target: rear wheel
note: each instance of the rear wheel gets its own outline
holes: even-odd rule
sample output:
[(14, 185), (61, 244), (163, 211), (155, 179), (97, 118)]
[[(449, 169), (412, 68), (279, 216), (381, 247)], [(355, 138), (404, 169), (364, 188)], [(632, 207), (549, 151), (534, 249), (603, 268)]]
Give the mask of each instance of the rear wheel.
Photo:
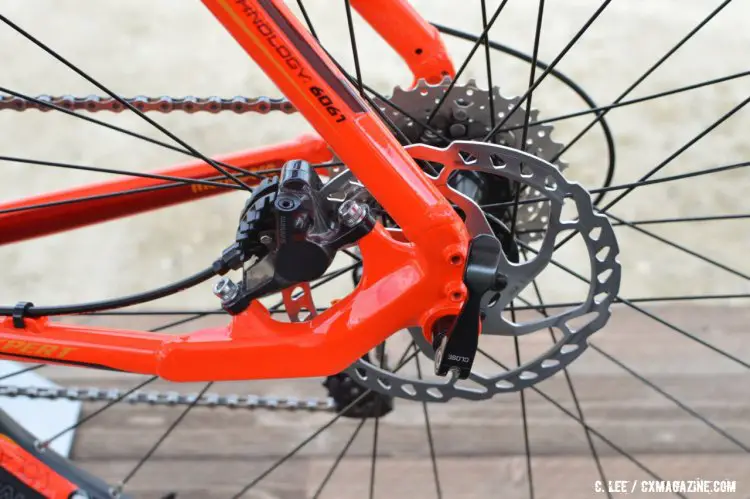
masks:
[[(373, 40), (356, 22), (349, 38), (345, 3), (339, 13), (341, 24), (323, 20), (334, 14), (310, 10), (308, 18), (322, 42), (358, 82), (355, 59), (364, 83), (378, 91), (369, 95), (403, 141), (443, 149), (455, 141), (496, 143), (525, 151), (560, 169), (564, 177), (545, 181), (552, 190), (580, 182), (590, 194), (589, 210), (612, 225), (623, 267), (621, 288), (611, 286), (617, 275), (612, 265), (608, 276), (596, 266), (613, 262), (617, 246), (592, 229), (555, 233), (548, 263), (516, 299), (488, 298), (500, 334), (482, 334), (473, 379), (448, 381), (433, 375), (433, 347), (420, 331), (400, 331), (342, 375), (323, 380), (173, 385), (154, 379), (48, 366), (38, 371), (65, 385), (97, 385), (102, 390), (32, 390), (4, 375), (0, 395), (84, 400), (84, 414), (78, 423), (38, 437), (34, 448), (18, 425), (6, 420), (5, 433), (74, 482), (72, 464), (41, 451), (61, 436), (77, 430), (73, 459), (113, 488), (81, 479), (79, 486), (93, 498), (115, 494), (235, 497), (256, 494), (299, 497), (423, 496), (428, 497), (560, 497), (615, 496), (606, 484), (620, 480), (741, 480), (748, 465), (748, 344), (744, 340), (750, 269), (740, 250), (747, 234), (748, 203), (742, 189), (748, 157), (739, 134), (747, 128), (748, 72), (742, 61), (714, 54), (738, 52), (747, 42), (744, 7), (729, 0), (710, 6), (651, 6), (653, 17), (608, 0), (576, 6), (482, 2), (465, 15), (426, 5), (424, 16), (449, 17), (474, 29), (470, 33), (440, 25), (460, 73), (454, 82), (393, 90), (396, 81), (382, 75), (391, 62), (367, 44)], [(194, 262), (212, 258), (234, 233), (237, 210), (246, 194), (203, 203), (201, 215), (182, 207), (65, 235), (2, 248), (8, 274), (2, 292), (5, 304), (29, 296), (36, 302), (71, 301), (71, 285), (42, 288), (38, 281), (76, 282), (75, 299), (88, 300), (134, 291), (194, 271)], [(80, 120), (51, 111), (42, 117), (56, 122), (55, 144), (68, 156), (51, 163), (40, 140), (29, 153), (28, 136), (41, 128), (41, 115), (0, 113), (12, 140), (2, 160), (15, 169), (4, 185), (8, 195), (43, 192), (46, 182), (71, 182), (70, 167), (96, 160), (133, 169), (133, 158), (151, 159), (150, 149), (136, 155), (118, 134), (99, 135), (98, 127), (74, 128)], [(525, 263), (541, 250), (552, 219), (574, 222), (585, 214), (580, 204), (563, 202), (559, 215), (540, 184), (481, 174), (455, 176), (450, 186), (485, 209), (491, 230)], [(157, 303), (60, 319), (94, 324), (114, 322), (171, 333), (225, 319), (207, 284)], [(342, 253), (325, 275), (309, 284), (316, 310), (305, 310), (299, 321), (347, 293), (362, 263), (358, 253)], [(195, 115), (196, 129), (179, 130), (207, 151), (247, 142), (250, 128), (225, 121), (222, 135), (214, 121)], [(20, 6), (8, 14), (7, 45), (28, 50), (12, 21), (47, 39), (45, 20)], [(23, 83), (1, 90), (3, 108), (44, 106)], [(575, 337), (602, 314), (612, 315), (605, 327), (563, 354), (562, 338)], [(293, 118), (271, 113), (263, 140), (272, 141)], [(340, 202), (353, 196), (377, 206), (350, 178)], [(598, 306), (563, 323), (548, 320), (588, 303)], [(188, 100), (172, 107), (193, 111), (213, 104)], [(286, 306), (278, 295), (263, 299), (282, 316)], [(528, 49), (528, 56), (492, 40), (509, 40)], [(73, 115), (79, 117), (103, 104), (91, 100)], [(163, 123), (174, 131), (185, 125), (172, 114)], [(321, 165), (320, 172), (341, 176), (342, 166)], [(566, 19), (566, 30), (551, 31), (552, 19)], [(540, 385), (544, 368), (560, 371)], [(588, 96), (612, 94), (602, 106)], [(91, 254), (79, 247), (96, 237)], [(209, 22), (197, 6), (193, 19)], [(31, 176), (43, 166), (50, 177)], [(489, 24), (489, 42), (480, 35)], [(548, 356), (554, 344), (562, 355)], [(282, 102), (271, 107), (291, 112)], [(384, 212), (382, 220), (397, 231)]]

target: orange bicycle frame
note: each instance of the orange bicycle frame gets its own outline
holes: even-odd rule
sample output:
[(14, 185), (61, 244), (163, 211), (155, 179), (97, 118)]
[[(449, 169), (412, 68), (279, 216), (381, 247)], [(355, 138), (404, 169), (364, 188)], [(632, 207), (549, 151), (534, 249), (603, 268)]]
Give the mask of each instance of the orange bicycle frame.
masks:
[[(459, 313), (467, 292), (462, 280), (469, 238), (461, 219), (341, 72), (280, 0), (202, 0), (207, 7), (316, 130), (321, 138), (309, 137), (287, 144), (223, 158), (231, 164), (253, 171), (279, 167), (285, 160), (297, 158), (319, 161), (330, 157), (328, 147), (346, 164), (403, 230), (402, 240), (396, 240), (380, 225), (358, 242), (365, 263), (362, 279), (353, 292), (307, 322), (285, 323), (274, 320), (266, 308), (257, 301), (225, 326), (176, 335), (59, 324), (46, 317), (24, 319), (24, 327), (15, 327), (11, 316), (0, 322), (0, 358), (88, 366), (157, 375), (175, 381), (226, 380), (321, 376), (341, 371), (396, 330), (418, 325), (429, 333), (438, 319)], [(0, 227), (0, 242), (10, 242), (99, 222), (220, 192), (219, 188), (193, 192), (192, 186), (176, 186), (168, 196), (158, 191), (101, 199), (96, 195), (163, 183), (159, 180), (127, 179), (0, 206)], [(400, 53), (416, 77), (435, 81), (454, 72), (437, 32), (416, 14), (404, 0), (379, 1), (353, 0), (351, 5)], [(205, 178), (216, 174), (213, 169), (196, 163), (165, 171), (188, 178)], [(22, 209), (40, 202), (71, 199), (84, 195), (93, 199), (68, 205), (63, 209)]]

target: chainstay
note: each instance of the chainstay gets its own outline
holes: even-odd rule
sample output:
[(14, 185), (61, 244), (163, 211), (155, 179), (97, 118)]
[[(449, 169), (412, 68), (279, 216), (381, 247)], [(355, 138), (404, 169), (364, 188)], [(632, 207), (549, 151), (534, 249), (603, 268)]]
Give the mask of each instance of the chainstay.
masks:
[[(266, 396), (205, 393), (195, 405), (202, 407), (280, 411), (335, 412), (335, 404), (332, 398), (316, 398), (276, 397)], [(118, 389), (62, 387), (56, 388), (36, 387), (0, 386), (0, 397), (21, 397), (52, 400), (63, 399), (84, 402), (114, 402), (121, 398), (128, 391)], [(194, 404), (197, 394), (183, 394), (171, 391), (166, 392), (152, 391), (136, 391), (121, 399), (121, 403), (142, 404), (153, 406), (185, 406)]]
[[(253, 97), (238, 96), (230, 98), (189, 96), (178, 98), (166, 96), (155, 97), (138, 96), (122, 99), (143, 112), (158, 112), (162, 113), (181, 112), (192, 113), (205, 112), (216, 114), (220, 112), (231, 112), (236, 114), (253, 113), (265, 114), (275, 111), (291, 114), (298, 112), (293, 104), (285, 98)], [(36, 96), (32, 100), (0, 93), (0, 110), (24, 111), (29, 110), (50, 111), (55, 106), (74, 111), (97, 112), (111, 112), (118, 113), (129, 109), (115, 98), (93, 95), (82, 97), (69, 95), (53, 96), (44, 94)]]

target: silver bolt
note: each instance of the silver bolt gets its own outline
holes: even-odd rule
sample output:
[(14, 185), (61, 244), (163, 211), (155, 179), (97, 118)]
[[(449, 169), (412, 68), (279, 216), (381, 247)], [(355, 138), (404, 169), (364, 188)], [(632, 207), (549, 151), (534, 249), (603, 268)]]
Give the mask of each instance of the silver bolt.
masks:
[(213, 288), (214, 294), (224, 303), (230, 302), (238, 295), (239, 291), (239, 286), (227, 277), (223, 277), (218, 281), (217, 281)]
[(269, 235), (265, 234), (260, 237), (260, 243), (266, 246), (270, 246), (273, 242), (273, 238)]
[(352, 227), (358, 224), (367, 216), (368, 210), (367, 206), (350, 199), (341, 204), (338, 211), (339, 216), (342, 222), (348, 227)]

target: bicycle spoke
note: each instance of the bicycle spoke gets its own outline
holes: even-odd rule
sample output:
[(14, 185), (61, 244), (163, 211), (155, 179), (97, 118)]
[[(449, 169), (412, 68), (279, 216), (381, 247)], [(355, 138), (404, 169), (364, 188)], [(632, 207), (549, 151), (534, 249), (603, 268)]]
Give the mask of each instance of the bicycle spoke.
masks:
[[(530, 66), (529, 83), (528, 82), (529, 89), (525, 94), (526, 107), (524, 117), (523, 129), (521, 143), (521, 150), (526, 152), (527, 146), (527, 142), (532, 105), (533, 90), (535, 78), (540, 40), (544, 8), (544, 0), (539, 0), (537, 18), (532, 55), (532, 62)], [(510, 238), (514, 240), (518, 215), (518, 205), (522, 188), (520, 183), (516, 183), (515, 188), (515, 194), (513, 208), (513, 216), (510, 229)], [(511, 303), (511, 309), (514, 304)], [(522, 163), (521, 168), (524, 168)]]
[(54, 168), (78, 170), (119, 175), (131, 177), (137, 177), (149, 179), (172, 181), (185, 185), (204, 185), (221, 188), (239, 190), (243, 190), (239, 186), (207, 180), (187, 178), (168, 175), (146, 173), (105, 168), (70, 164), (61, 162), (48, 161), (0, 155), (0, 161), (10, 162), (50, 167)]
[(32, 366), (26, 367), (14, 372), (0, 376), (0, 381), (30, 372), (32, 372), (42, 368), (48, 364), (38, 364)]
[[(722, 124), (750, 102), (750, 97), (748, 97), (738, 104), (705, 129), (692, 138), (677, 150), (639, 179), (639, 182), (642, 183), (650, 178), (672, 162), (675, 159), (716, 128)], [(607, 210), (619, 202), (637, 187), (637, 185), (629, 188), (622, 192), (614, 199), (600, 209)]]
[(41, 442), (36, 446), (40, 449), (46, 449), (55, 440), (69, 432), (79, 427), (111, 407), (120, 402), (136, 391), (158, 379), (158, 376), (153, 376), (132, 388), (115, 399), (109, 402), (95, 411), (49, 438)]
[(632, 224), (608, 212), (601, 211), (595, 208), (595, 211), (598, 211), (628, 227), (629, 227), (651, 238), (659, 241), (682, 252), (692, 256), (713, 266), (719, 268), (744, 279), (750, 280), (750, 276), (724, 264), (720, 263), (715, 260), (705, 256), (684, 246)]
[[(689, 222), (729, 221), (734, 220), (741, 220), (750, 218), (750, 214), (728, 214), (726, 215), (698, 216), (657, 219), (649, 219), (630, 221), (626, 223), (616, 221), (611, 223), (612, 227), (625, 226), (656, 225)], [(544, 233), (546, 229), (540, 229), (536, 230), (531, 229), (527, 230), (515, 231), (518, 235), (523, 234)]]
[(443, 139), (446, 143), (450, 143), (452, 140), (445, 136), (445, 135), (442, 131), (415, 117), (374, 89), (365, 84), (363, 84), (364, 89), (379, 99), (391, 108), (408, 118), (416, 125), (425, 130), (429, 130), (439, 138)]
[(345, 456), (367, 420), (366, 418), (362, 418), (356, 427), (354, 431), (340, 452), (335, 459), (332, 465), (313, 496), (313, 499), (318, 499), (335, 472), (337, 470), (338, 466)]
[(213, 382), (208, 382), (200, 392), (195, 396), (194, 400), (190, 403), (167, 429), (156, 442), (147, 452), (130, 472), (125, 477), (115, 489), (118, 493), (121, 493), (125, 486), (140, 469), (151, 457), (160, 446), (176, 428), (193, 408), (194, 408), (203, 396), (213, 384)]
[[(617, 445), (597, 430), (593, 428), (580, 419), (554, 399), (534, 385), (528, 388), (533, 391), (549, 402), (562, 412), (581, 425), (606, 444), (638, 467), (643, 471), (656, 480), (662, 481), (662, 478), (643, 464), (632, 455)], [(481, 349), (477, 351), (504, 370), (510, 370), (507, 366)], [(676, 495), (684, 499), (689, 499), (684, 495), (675, 491)]]
[[(232, 499), (238, 499), (284, 463), (293, 457), (303, 448), (342, 417), (347, 412), (373, 391), (368, 389), (361, 394), (327, 422), (315, 431), (289, 452), (282, 457), (275, 463), (260, 474), (251, 482), (242, 488), (238, 494), (232, 496)], [(415, 345), (413, 341), (404, 352), (401, 360), (393, 372), (397, 372), (412, 359), (418, 354), (417, 350), (410, 355), (406, 355)]]
[[(722, 83), (743, 77), (750, 76), (750, 71), (746, 71), (726, 76), (717, 78), (690, 85), (656, 93), (645, 96), (603, 106), (591, 108), (554, 117), (531, 122), (530, 126), (542, 125), (582, 116), (624, 107), (688, 91)], [(497, 133), (505, 133), (517, 130), (523, 128), (523, 125), (518, 125), (513, 127), (500, 129)]]
[[(325, 274), (317, 280), (313, 281), (310, 287), (311, 291), (330, 282), (335, 279), (348, 272), (352, 271), (361, 265), (361, 262), (355, 262), (355, 263), (329, 273)], [(283, 300), (268, 308), (268, 312), (275, 312), (283, 306)]]
[(466, 57), (453, 78), (445, 92), (439, 100), (427, 119), (427, 124), (429, 124), (436, 115), (461, 76), (467, 67), (474, 54), (482, 44), (483, 40), (489, 38), (488, 34), (495, 22), (509, 0), (503, 0), (500, 4), (489, 21), (484, 28), (481, 34)]
[(345, 248), (340, 250), (341, 251), (348, 256), (357, 262), (362, 262), (362, 258), (351, 251)]
[[(746, 368), (750, 369), (750, 364), (727, 352), (713, 345), (689, 332), (638, 306), (626, 299), (619, 296), (614, 297), (620, 302), (670, 329), (683, 335), (728, 359)], [(550, 259), (550, 263), (580, 280), (590, 285), (590, 281), (583, 276), (566, 266), (558, 262), (554, 259)], [(537, 255), (538, 251), (518, 240), (517, 243)]]
[(521, 146), (523, 152), (527, 150), (527, 142), (532, 105), (533, 89), (535, 78), (539, 49), (544, 8), (544, 0), (539, 0), (537, 20), (532, 55), (532, 60), (529, 77), (529, 81), (526, 100), (526, 108), (524, 117)]
[[(527, 480), (529, 492), (529, 498), (532, 499), (535, 497), (532, 465), (531, 451), (529, 437), (529, 433), (527, 413), (527, 408), (525, 395), (525, 391), (523, 389), (518, 391), (520, 399), (523, 433), (524, 445), (526, 461), (526, 466)], [(514, 348), (517, 367), (521, 367), (521, 362), (520, 351), (518, 337), (514, 335)], [(511, 319), (515, 322), (515, 316)]]
[(202, 312), (189, 317), (174, 321), (169, 323), (149, 330), (149, 332), (159, 332), (177, 326), (186, 324), (202, 318), (208, 316), (210, 312)]
[(374, 499), (375, 489), (375, 485), (376, 467), (378, 447), (379, 431), (379, 426), (380, 418), (376, 417), (374, 422), (373, 431), (373, 436), (371, 458), (370, 476), (369, 489), (369, 498)]
[[(750, 161), (745, 162), (736, 163), (708, 169), (654, 179), (644, 180), (624, 184), (589, 190), (588, 193), (599, 193), (641, 187), (702, 176), (743, 168), (750, 166)], [(484, 204), (479, 208), (512, 207), (513, 201), (505, 201), (507, 202)], [(537, 203), (541, 201), (548, 201), (548, 198), (542, 197), (520, 201), (518, 205)], [(559, 248), (565, 242), (560, 242), (556, 248)], [(571, 238), (577, 233), (574, 231)]]
[(131, 110), (135, 114), (168, 137), (173, 140), (192, 153), (209, 165), (240, 186), (252, 193), (251, 188), (235, 175), (226, 170), (216, 162), (204, 155), (141, 111), (137, 107), (113, 92), (62, 56), (32, 35), (24, 30), (0, 13), (0, 20), (31, 42), (67, 67), (87, 81), (101, 90), (124, 106)]
[(305, 21), (309, 31), (316, 40), (319, 41), (318, 36), (314, 28), (310, 18), (304, 5), (303, 0), (297, 0), (297, 3)]
[(672, 402), (688, 414), (702, 422), (718, 434), (725, 438), (746, 452), (750, 452), (750, 447), (739, 440), (704, 416), (685, 404), (665, 390), (631, 368), (621, 361), (594, 344), (589, 342), (589, 347), (620, 367), (632, 376), (664, 397)]
[[(379, 415), (375, 418), (373, 430), (373, 438), (371, 458), (371, 470), (370, 477), (369, 498), (374, 499), (375, 487), (376, 466), (377, 462), (378, 451), (379, 431), (380, 417)], [(385, 369), (386, 351), (386, 340), (376, 348), (376, 356), (379, 351), (380, 353), (380, 359), (379, 364), (381, 369)], [(376, 398), (376, 412), (380, 412), (380, 407), (382, 402), (380, 398)]]
[[(705, 18), (692, 30), (655, 63), (619, 96), (612, 104), (617, 104), (629, 94), (688, 41), (733, 0), (724, 0), (720, 5)], [(556, 161), (559, 157), (582, 138), (603, 116), (607, 114), (608, 110), (600, 114), (575, 137), (567, 143), (563, 149), (554, 157), (552, 161)]]
[[(551, 75), (575, 93), (592, 109), (597, 109), (597, 105), (588, 93), (575, 82), (555, 68), (540, 60), (536, 60), (536, 65), (543, 70), (549, 68)], [(602, 185), (607, 188), (613, 180), (616, 160), (614, 138), (608, 123), (605, 118), (598, 123), (602, 131), (607, 148), (608, 164)], [(486, 43), (493, 49), (530, 64), (533, 60), (529, 55), (503, 44), (488, 39)], [(442, 33), (471, 42), (477, 42), (482, 39), (476, 35), (435, 23), (430, 23)], [(598, 194), (594, 199), (594, 204), (598, 206), (604, 194)]]
[[(608, 483), (603, 468), (600, 457), (597, 451), (590, 431), (584, 427), (583, 429), (593, 460), (602, 483)], [(562, 370), (564, 376), (577, 412), (578, 418), (585, 423), (585, 416), (571, 377), (567, 367)], [(535, 278), (532, 282), (534, 293), (540, 305), (537, 311), (545, 318), (549, 317), (539, 286)], [(557, 339), (554, 331), (551, 327), (547, 327), (553, 345), (557, 343)], [(529, 301), (522, 298), (518, 297), (520, 301), (528, 305), (532, 305)], [(522, 249), (523, 256), (528, 260), (528, 250)], [(606, 491), (608, 499), (612, 499), (612, 495), (608, 487)]]
[[(87, 316), (163, 316), (186, 315), (200, 315), (204, 316), (219, 315), (228, 315), (227, 311), (221, 310), (157, 310), (135, 311), (128, 311), (112, 310), (114, 311), (93, 312), (84, 314)], [(286, 313), (285, 309), (279, 309), (273, 312), (276, 313)], [(324, 311), (328, 309), (325, 307), (318, 307), (317, 311)]]
[(579, 30), (539, 77), (527, 90), (506, 114), (506, 116), (498, 123), (491, 130), (481, 141), (488, 142), (497, 134), (500, 129), (520, 106), (525, 99), (541, 84), (551, 71), (577, 42), (613, 0), (605, 0), (602, 4)]
[[(484, 36), (483, 43), (485, 50), (485, 61), (489, 94), (489, 108), (490, 126), (494, 128), (495, 122), (495, 116), (494, 97), (492, 75), (492, 71), (490, 55), (490, 47), (489, 36)], [(486, 0), (481, 0), (481, 6), (482, 26), (483, 30), (487, 30), (487, 15)]]
[(358, 90), (363, 97), (365, 96), (364, 91), (359, 58), (352, 16), (350, 0), (344, 0), (350, 39), (350, 43), (355, 69)]
[[(47, 109), (52, 109), (59, 112), (124, 134), (191, 157), (200, 159), (199, 157), (188, 150), (146, 136), (80, 113), (78, 113), (58, 105), (43, 101), (28, 95), (13, 91), (4, 87), (0, 86), (0, 92), (12, 95), (40, 105)], [(215, 162), (226, 168), (253, 176), (256, 174), (220, 161)]]
[[(626, 364), (589, 341), (588, 346), (627, 372), (632, 376), (678, 406), (693, 417), (699, 420), (716, 432), (746, 452), (750, 452), (750, 446), (746, 445), (723, 429), (718, 426), (696, 411), (685, 404), (662, 388), (657, 385), (644, 376), (638, 373)], [(525, 303), (545, 318), (550, 317), (539, 293), (535, 293), (541, 305), (535, 306), (527, 300), (523, 298), (518, 299)], [(556, 340), (553, 333), (553, 339), (556, 343)], [(603, 477), (601, 481), (606, 481)], [(538, 289), (536, 285), (534, 289)], [(567, 375), (567, 368), (565, 372)]]
[(44, 209), (79, 203), (83, 202), (100, 200), (136, 194), (158, 191), (160, 190), (184, 186), (186, 184), (178, 183), (170, 183), (148, 187), (125, 190), (112, 193), (98, 195), (86, 196), (72, 199), (28, 205), (19, 207), (0, 210), (0, 215), (4, 214), (21, 212), (39, 209)]
[[(442, 499), (442, 491), (439, 476), (437, 459), (431, 427), (431, 425), (427, 403), (422, 400), (422, 408), (425, 421), (426, 436), (428, 443), (431, 461), (436, 494), (437, 499)], [(420, 359), (418, 355), (415, 359), (418, 379), (422, 380), (423, 379)]]
[[(106, 199), (122, 196), (137, 194), (184, 186), (184, 183), (173, 182), (154, 186), (118, 191), (113, 193), (80, 197), (66, 200), (30, 205), (0, 210), (0, 215), (9, 213), (13, 213), (39, 209), (51, 208), (76, 203)], [(328, 168), (334, 166), (341, 166), (344, 164), (336, 162), (337, 163), (311, 165), (314, 169), (323, 168)], [(269, 175), (280, 172), (280, 169), (264, 170), (264, 175)], [(216, 176), (203, 179), (210, 181), (224, 178), (221, 176)], [(255, 177), (266, 178), (250, 172), (249, 172), (246, 174), (244, 173), (239, 176), (250, 175)], [(232, 189), (236, 189), (235, 187), (222, 184), (223, 187), (227, 187)]]
[[(750, 298), (750, 293), (743, 293), (739, 294), (698, 295), (653, 297), (633, 298), (624, 299), (631, 303), (652, 303), (678, 301), (697, 301), (716, 300), (745, 299)], [(579, 301), (578, 302), (555, 303), (546, 305), (546, 309), (563, 308), (577, 307), (584, 303)], [(531, 305), (529, 306), (516, 306), (515, 311), (528, 310), (536, 310), (536, 306)], [(614, 299), (612, 303), (624, 303), (619, 299)]]
[[(187, 312), (168, 311), (167, 314), (157, 312), (149, 315), (181, 315), (187, 313), (192, 313), (190, 317), (180, 319), (152, 329), (148, 332), (158, 332), (194, 321), (210, 315), (226, 315), (226, 312), (222, 310), (215, 310), (213, 311)], [(353, 264), (323, 275), (319, 280), (314, 281), (310, 288), (312, 290), (325, 284), (350, 271), (355, 269), (362, 264), (361, 259)], [(286, 313), (282, 308), (284, 304), (283, 300), (268, 308), (269, 314)], [(88, 315), (139, 315), (139, 313), (115, 312), (105, 312), (99, 313), (85, 314)], [(319, 308), (315, 311), (324, 311), (328, 308)], [(353, 254), (350, 257), (354, 258), (357, 256)]]

